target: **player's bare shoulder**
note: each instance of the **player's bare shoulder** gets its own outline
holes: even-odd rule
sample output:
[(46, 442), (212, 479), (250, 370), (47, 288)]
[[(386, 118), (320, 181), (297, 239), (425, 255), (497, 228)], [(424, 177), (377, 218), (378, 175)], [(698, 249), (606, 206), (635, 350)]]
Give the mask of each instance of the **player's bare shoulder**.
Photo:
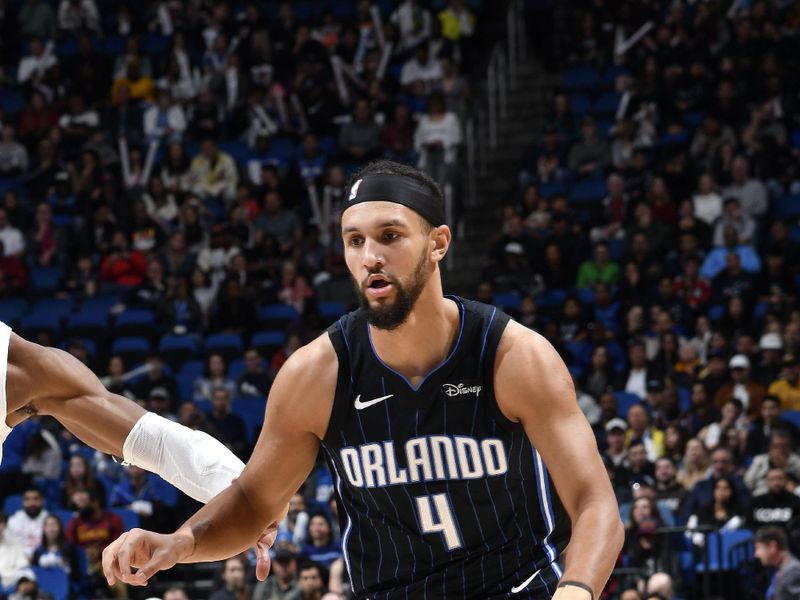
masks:
[(332, 343), (327, 334), (323, 333), (308, 344), (295, 351), (281, 368), (277, 375), (270, 394), (268, 404), (268, 416), (273, 404), (281, 419), (287, 417), (289, 413), (296, 417), (300, 417), (309, 429), (322, 439), (327, 429), (335, 395), (338, 373), (338, 359)]

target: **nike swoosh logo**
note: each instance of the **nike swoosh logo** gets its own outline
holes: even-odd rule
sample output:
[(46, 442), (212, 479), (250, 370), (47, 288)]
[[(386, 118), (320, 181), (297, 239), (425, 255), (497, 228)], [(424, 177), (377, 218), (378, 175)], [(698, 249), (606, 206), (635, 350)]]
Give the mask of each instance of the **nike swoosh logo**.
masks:
[(540, 572), (542, 570), (540, 569), (535, 572), (526, 580), (518, 586), (512, 587), (511, 592), (515, 594), (518, 593), (527, 587)]
[(362, 410), (392, 397), (393, 397), (393, 394), (388, 395), (372, 399), (364, 402), (360, 401), (360, 395), (357, 396), (355, 400), (354, 405), (357, 410)]

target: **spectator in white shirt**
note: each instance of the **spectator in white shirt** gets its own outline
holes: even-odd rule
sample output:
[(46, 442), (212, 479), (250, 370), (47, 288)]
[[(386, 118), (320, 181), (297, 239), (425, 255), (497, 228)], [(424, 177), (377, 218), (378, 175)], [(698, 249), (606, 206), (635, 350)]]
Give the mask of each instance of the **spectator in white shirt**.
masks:
[(431, 29), (432, 17), (430, 11), (425, 8), (419, 0), (403, 0), (390, 17), (391, 22), (399, 29), (400, 37), (400, 44), (399, 46), (401, 50), (409, 50), (420, 44), (429, 38), (431, 34)]
[(52, 52), (51, 44), (45, 47), (42, 41), (38, 38), (34, 38), (30, 41), (29, 48), (30, 54), (21, 59), (18, 69), (17, 76), (18, 83), (23, 84), (30, 80), (31, 84), (38, 84), (43, 80), (48, 69), (57, 64), (58, 60)]
[(726, 246), (725, 232), (726, 228), (731, 227), (735, 229), (738, 235), (739, 244), (750, 245), (754, 243), (754, 237), (756, 233), (756, 224), (753, 218), (742, 209), (740, 200), (735, 197), (727, 197), (724, 203), (724, 212), (715, 224), (713, 240), (714, 246), (719, 247)]
[(41, 543), (44, 522), (49, 513), (44, 508), (44, 501), (41, 491), (35, 487), (30, 487), (24, 491), (22, 508), (9, 518), (7, 528), (8, 534), (20, 542), (28, 558), (30, 558), (35, 550)]
[(443, 70), (439, 61), (430, 57), (429, 50), (427, 44), (422, 44), (415, 50), (414, 57), (410, 59), (403, 65), (400, 76), (400, 83), (404, 88), (409, 89), (418, 81), (423, 82), (428, 90), (440, 86), (443, 76)]
[(768, 207), (767, 202), (767, 191), (765, 186), (761, 181), (749, 177), (748, 172), (749, 164), (745, 157), (739, 156), (734, 159), (731, 169), (732, 183), (723, 190), (723, 198), (734, 197), (739, 199), (743, 210), (746, 214), (754, 218), (758, 218), (766, 213)]
[(62, 30), (74, 32), (83, 29), (88, 29), (98, 34), (102, 34), (99, 24), (99, 13), (94, 0), (61, 0), (58, 12), (58, 18), (59, 26)]
[(163, 89), (158, 91), (157, 103), (149, 108), (144, 115), (144, 134), (150, 140), (173, 142), (180, 142), (187, 125), (184, 112), (180, 105), (173, 103), (169, 90)]
[(703, 173), (699, 179), (697, 192), (693, 197), (694, 216), (709, 225), (713, 226), (714, 222), (722, 215), (722, 198), (718, 192), (716, 183), (711, 173)]
[(0, 242), (2, 242), (5, 256), (18, 256), (22, 255), (25, 249), (25, 240), (21, 231), (13, 226), (9, 221), (7, 212), (4, 208), (0, 208)]
[(420, 155), (418, 167), (428, 172), (440, 185), (444, 185), (449, 178), (456, 162), (458, 147), (461, 142), (461, 131), (458, 119), (452, 112), (445, 112), (445, 104), (442, 96), (437, 93), (431, 95), (428, 105), (428, 111), (420, 120), (415, 134), (414, 143), (415, 149)]
[(4, 513), (0, 511), (0, 588), (11, 586), (14, 580), (14, 576), (18, 570), (28, 565), (29, 561), (21, 544), (11, 535), (7, 532), (7, 517)]

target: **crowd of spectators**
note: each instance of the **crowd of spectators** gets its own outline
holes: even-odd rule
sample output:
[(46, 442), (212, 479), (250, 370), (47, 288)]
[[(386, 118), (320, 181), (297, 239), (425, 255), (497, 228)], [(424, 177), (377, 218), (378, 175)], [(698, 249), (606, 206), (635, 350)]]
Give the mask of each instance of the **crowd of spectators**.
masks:
[[(728, 531), (777, 524), (787, 532), (793, 552), (800, 550), (800, 478), (797, 427), (800, 404), (800, 195), (800, 141), (799, 82), (800, 6), (796, 3), (758, 1), (729, 4), (709, 2), (592, 2), (583, 2), (568, 44), (569, 60), (547, 118), (518, 170), (518, 201), (505, 207), (503, 229), (494, 236), (478, 297), (504, 306), (527, 326), (540, 332), (559, 350), (573, 374), (579, 402), (592, 425), (620, 503), (628, 534), (619, 565), (640, 569), (642, 577), (667, 573), (684, 592), (694, 582), (654, 532), (659, 525), (712, 525)], [(603, 597), (643, 598), (626, 580), (614, 578)], [(702, 545), (703, 534), (689, 537)]]
[[(462, 122), (469, 109), (468, 69), (481, 2), (460, 0), (296, 1), (163, 0), (137, 3), (102, 0), (0, 0), (0, 318), (34, 341), (63, 348), (90, 366), (109, 388), (170, 419), (211, 433), (244, 459), (251, 451), (273, 376), (291, 353), (356, 303), (339, 240), (338, 220), (348, 176), (367, 162), (382, 157), (422, 167), (441, 183), (456, 182)], [(94, 453), (51, 420), (34, 418), (15, 428), (5, 445), (0, 477), (0, 573), (0, 597), (35, 598), (125, 597), (132, 590), (108, 589), (97, 566), (101, 548), (134, 524), (165, 531), (173, 529), (198, 506), (159, 478)], [(343, 598), (347, 593), (330, 474), (321, 465), (295, 500), (275, 545), (272, 579), (253, 587), (252, 555), (226, 561), (214, 600), (294, 598)], [(185, 600), (198, 591), (190, 585), (162, 590), (165, 600)]]

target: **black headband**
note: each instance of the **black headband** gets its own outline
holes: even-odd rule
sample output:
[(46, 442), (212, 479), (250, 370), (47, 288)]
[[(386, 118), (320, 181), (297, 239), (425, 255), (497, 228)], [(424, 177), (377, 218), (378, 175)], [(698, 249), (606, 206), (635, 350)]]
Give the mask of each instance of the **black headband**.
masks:
[(425, 183), (408, 176), (385, 173), (373, 173), (359, 179), (352, 185), (344, 210), (355, 204), (372, 201), (386, 201), (401, 204), (417, 212), (433, 225), (438, 226), (444, 223), (444, 207), (442, 202)]

